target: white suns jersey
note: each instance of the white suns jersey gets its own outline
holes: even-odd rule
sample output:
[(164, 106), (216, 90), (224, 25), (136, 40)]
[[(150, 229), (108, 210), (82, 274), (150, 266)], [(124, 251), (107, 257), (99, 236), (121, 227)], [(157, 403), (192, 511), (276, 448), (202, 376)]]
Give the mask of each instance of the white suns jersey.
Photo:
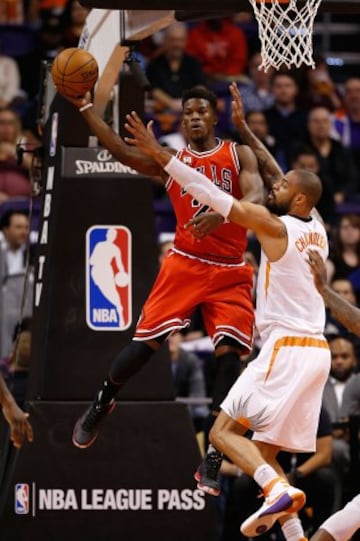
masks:
[(326, 232), (322, 224), (315, 217), (308, 221), (287, 215), (280, 217), (287, 229), (288, 245), (285, 254), (277, 262), (269, 262), (264, 252), (262, 250), (257, 286), (256, 325), (263, 342), (273, 329), (283, 328), (285, 332), (290, 332), (311, 334), (320, 334), (324, 333), (325, 317), (325, 308), (323, 299), (316, 289), (310, 269), (307, 262), (309, 248), (319, 251), (324, 261), (328, 255), (328, 242)]

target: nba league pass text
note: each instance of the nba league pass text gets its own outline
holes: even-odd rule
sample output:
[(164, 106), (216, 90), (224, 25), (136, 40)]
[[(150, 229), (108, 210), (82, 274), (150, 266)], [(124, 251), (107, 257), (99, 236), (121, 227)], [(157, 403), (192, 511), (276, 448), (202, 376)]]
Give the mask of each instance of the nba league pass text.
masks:
[[(18, 484), (15, 493), (15, 513), (23, 514), (46, 511), (149, 511), (157, 510), (162, 511), (200, 511), (204, 509), (206, 504), (205, 495), (202, 491), (189, 489), (126, 489), (122, 488), (116, 489), (103, 489), (99, 488), (89, 489), (80, 489), (40, 488), (33, 491), (30, 485)], [(19, 502), (19, 486), (24, 494), (29, 494), (25, 501)]]

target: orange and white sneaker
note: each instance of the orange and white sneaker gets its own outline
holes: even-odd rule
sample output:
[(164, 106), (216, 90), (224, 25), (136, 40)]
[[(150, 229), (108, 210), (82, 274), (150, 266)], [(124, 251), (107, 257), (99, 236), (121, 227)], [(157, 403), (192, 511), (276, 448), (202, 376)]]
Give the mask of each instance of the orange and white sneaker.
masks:
[(265, 496), (265, 502), (256, 512), (243, 522), (240, 528), (242, 534), (248, 537), (254, 537), (265, 533), (271, 528), (278, 518), (298, 511), (304, 506), (306, 499), (305, 493), (299, 489), (288, 484), (282, 480), (276, 480), (275, 485), (272, 481), (272, 487), (264, 490)]

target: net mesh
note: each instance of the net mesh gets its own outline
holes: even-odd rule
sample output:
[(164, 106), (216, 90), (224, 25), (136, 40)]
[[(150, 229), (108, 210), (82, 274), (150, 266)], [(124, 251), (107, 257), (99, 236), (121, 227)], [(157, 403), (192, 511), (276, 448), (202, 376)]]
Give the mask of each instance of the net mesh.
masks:
[(257, 0), (249, 0), (253, 8), (258, 23), (261, 48), (262, 63), (259, 68), (267, 71), (271, 66), (278, 70), (281, 66), (292, 67), (298, 67), (303, 64), (314, 67), (312, 41), (314, 20), (321, 0), (307, 0), (298, 7), (297, 0), (291, 0), (287, 3), (274, 0), (270, 3)]

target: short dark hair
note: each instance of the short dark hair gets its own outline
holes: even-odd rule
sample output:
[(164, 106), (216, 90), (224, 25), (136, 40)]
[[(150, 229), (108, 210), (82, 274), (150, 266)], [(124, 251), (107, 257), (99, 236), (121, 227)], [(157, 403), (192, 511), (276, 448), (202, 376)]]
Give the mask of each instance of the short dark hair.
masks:
[(207, 100), (214, 111), (216, 112), (217, 108), (217, 97), (215, 93), (204, 86), (200, 85), (196, 86), (184, 91), (182, 97), (182, 102), (183, 108), (186, 101), (190, 100), (195, 98)]
[(314, 173), (310, 171), (303, 169), (294, 169), (299, 183), (308, 200), (310, 207), (315, 207), (319, 201), (321, 197), (322, 193), (322, 184), (320, 178)]
[(316, 159), (319, 163), (319, 159), (317, 154), (313, 148), (309, 145), (305, 144), (298, 144), (293, 147), (291, 153), (290, 158), (290, 162), (293, 164), (300, 156), (305, 155), (310, 155), (316, 158)]
[(352, 345), (352, 347), (355, 354), (355, 348), (354, 341), (348, 336), (343, 335), (339, 334), (332, 333), (326, 335), (326, 338), (328, 342), (328, 344), (330, 344), (336, 340), (344, 340)]
[(263, 111), (259, 110), (251, 109), (253, 110), (249, 110), (245, 115), (245, 120), (248, 121), (251, 117), (252, 116), (257, 114), (262, 116), (266, 122), (267, 123), (268, 123), (265, 115)]
[(297, 81), (293, 74), (290, 73), (285, 71), (276, 71), (272, 74), (271, 79), (271, 85), (273, 85), (276, 79), (282, 77), (287, 77), (287, 78), (292, 80), (297, 87), (299, 86)]
[(12, 216), (17, 214), (25, 216), (28, 218), (29, 216), (28, 212), (24, 210), (21, 210), (9, 209), (1, 216), (0, 223), (0, 230), (1, 230), (10, 226)]

